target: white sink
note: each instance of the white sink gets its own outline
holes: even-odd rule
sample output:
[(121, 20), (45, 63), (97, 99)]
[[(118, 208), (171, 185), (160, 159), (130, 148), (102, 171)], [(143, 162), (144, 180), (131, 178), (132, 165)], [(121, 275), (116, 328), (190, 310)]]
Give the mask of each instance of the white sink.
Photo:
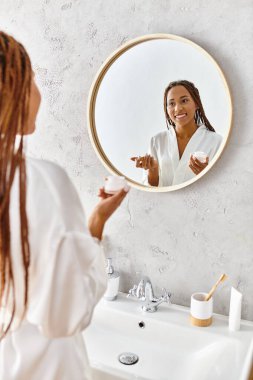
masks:
[[(154, 313), (143, 313), (140, 308), (141, 302), (134, 299), (126, 298), (125, 294), (121, 293), (116, 301), (110, 302), (102, 300), (96, 307), (91, 325), (83, 332), (90, 361), (92, 367), (94, 380), (115, 380), (128, 379), (153, 380), (247, 380), (252, 361), (253, 345), (253, 322), (242, 321), (241, 330), (237, 332), (228, 331), (228, 321), (226, 317), (215, 314), (212, 325), (208, 327), (192, 327), (189, 320), (189, 308), (173, 305), (160, 305), (158, 311)], [(122, 352), (130, 352), (138, 355), (139, 361), (133, 365), (125, 365), (119, 362), (118, 357)], [(144, 322), (144, 329), (139, 326), (140, 322)]]

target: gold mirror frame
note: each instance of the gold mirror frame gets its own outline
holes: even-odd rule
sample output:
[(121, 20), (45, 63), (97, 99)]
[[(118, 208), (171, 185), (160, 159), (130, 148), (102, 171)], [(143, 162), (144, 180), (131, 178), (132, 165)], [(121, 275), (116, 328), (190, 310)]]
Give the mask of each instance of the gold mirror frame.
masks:
[[(169, 34), (152, 34), (150, 35), (145, 35), (129, 41), (111, 54), (103, 64), (96, 75), (90, 90), (88, 100), (88, 130), (91, 143), (99, 159), (109, 172), (113, 175), (117, 175), (124, 176), (130, 185), (137, 189), (152, 192), (166, 192), (178, 190), (195, 182), (203, 176), (210, 170), (220, 157), (227, 144), (231, 132), (233, 111), (231, 93), (227, 81), (223, 72), (218, 64), (210, 54), (206, 52), (203, 48), (191, 41), (180, 36)], [(207, 167), (202, 172), (192, 179), (177, 185), (160, 187), (145, 186), (127, 177), (116, 168), (110, 161), (103, 150), (98, 138), (96, 130), (95, 117), (95, 112), (96, 100), (100, 85), (105, 75), (115, 61), (128, 50), (141, 43), (158, 39), (164, 39), (180, 41), (191, 45), (208, 57), (217, 69), (221, 76), (229, 101), (229, 109), (230, 113), (229, 122), (229, 128), (215, 157)]]

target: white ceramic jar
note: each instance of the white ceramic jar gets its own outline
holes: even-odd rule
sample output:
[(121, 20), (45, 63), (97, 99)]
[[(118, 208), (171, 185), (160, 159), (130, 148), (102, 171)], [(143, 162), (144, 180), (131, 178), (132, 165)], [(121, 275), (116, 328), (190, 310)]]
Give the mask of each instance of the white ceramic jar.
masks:
[(124, 176), (109, 176), (105, 178), (104, 191), (108, 194), (114, 194), (118, 191), (124, 188), (127, 192), (128, 188), (127, 182)]
[(201, 151), (197, 151), (193, 153), (193, 157), (197, 158), (201, 163), (206, 163), (206, 161), (207, 157), (208, 157), (206, 153)]

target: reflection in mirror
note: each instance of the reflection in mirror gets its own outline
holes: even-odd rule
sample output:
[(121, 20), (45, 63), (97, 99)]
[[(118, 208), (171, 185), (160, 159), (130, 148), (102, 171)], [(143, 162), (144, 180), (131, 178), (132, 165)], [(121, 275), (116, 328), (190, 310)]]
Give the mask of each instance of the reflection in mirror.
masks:
[[(208, 164), (216, 154), (221, 144), (222, 140), (221, 135), (217, 134), (207, 118), (204, 111), (199, 92), (193, 83), (185, 80), (171, 82), (165, 90), (164, 97), (164, 108), (168, 131), (161, 132), (151, 138), (149, 153), (144, 156), (136, 156), (130, 159), (136, 162), (136, 167), (144, 169), (144, 184), (155, 186), (168, 186), (180, 184), (193, 178), (206, 168)], [(201, 153), (199, 158), (198, 152)]]
[(231, 99), (228, 87), (222, 72), (210, 55), (197, 45), (180, 37), (168, 35), (151, 35), (132, 41), (113, 54), (102, 67), (91, 90), (89, 106), (89, 114), (90, 132), (94, 146), (104, 164), (110, 171), (124, 176), (137, 187), (146, 190), (170, 191), (190, 184), (207, 172), (220, 155), (226, 143), (230, 131), (232, 114)]

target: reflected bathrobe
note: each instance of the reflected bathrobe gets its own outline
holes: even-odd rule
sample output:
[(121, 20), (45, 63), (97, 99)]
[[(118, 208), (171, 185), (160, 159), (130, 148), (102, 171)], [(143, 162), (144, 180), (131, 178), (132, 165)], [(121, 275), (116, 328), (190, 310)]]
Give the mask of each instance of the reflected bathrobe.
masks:
[[(11, 244), (16, 292), (16, 317), (12, 330), (0, 343), (0, 380), (79, 380), (90, 379), (89, 368), (85, 347), (81, 333), (90, 323), (94, 307), (106, 289), (105, 260), (98, 240), (92, 238), (85, 225), (85, 218), (80, 201), (74, 187), (63, 169), (52, 163), (40, 160), (27, 159), (27, 211), (30, 234), (30, 243), (31, 259), (29, 276), (29, 305), (25, 319), (21, 323), (21, 318), (23, 310), (24, 278), (22, 266), (19, 227), (20, 223), (19, 214), (18, 174), (15, 178), (11, 193), (11, 204), (10, 209), (12, 238)], [(7, 317), (11, 307), (6, 303), (6, 307), (1, 309), (0, 320)]]
[[(177, 185), (187, 181), (195, 177), (196, 176), (189, 167), (190, 155), (197, 151), (203, 151), (209, 156), (209, 162), (211, 161), (221, 145), (222, 140), (222, 136), (207, 129), (204, 125), (200, 125), (189, 141), (181, 158), (180, 159), (176, 134), (173, 126), (170, 126), (168, 130), (160, 133), (151, 138), (149, 150), (149, 154), (153, 156), (159, 163), (159, 182), (158, 186), (168, 186)], [(144, 184), (148, 185), (148, 171), (144, 171), (143, 176), (143, 180)]]

